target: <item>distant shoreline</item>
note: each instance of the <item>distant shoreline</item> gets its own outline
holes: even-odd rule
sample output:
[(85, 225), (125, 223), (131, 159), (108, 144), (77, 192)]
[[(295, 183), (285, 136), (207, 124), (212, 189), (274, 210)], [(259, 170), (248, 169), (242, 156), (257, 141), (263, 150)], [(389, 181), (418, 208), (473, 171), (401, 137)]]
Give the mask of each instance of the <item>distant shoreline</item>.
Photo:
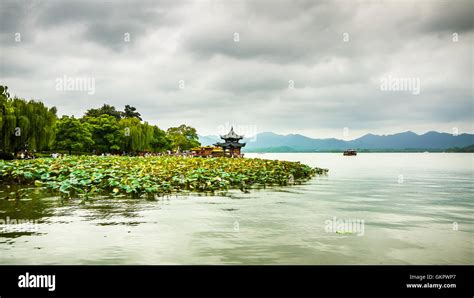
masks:
[[(358, 153), (474, 153), (474, 150), (466, 150), (463, 148), (458, 148), (458, 150), (454, 149), (448, 149), (444, 150), (440, 149), (438, 150), (434, 149), (422, 150), (357, 150)], [(341, 154), (345, 151), (341, 150), (337, 150), (331, 151), (332, 150), (314, 151), (304, 150), (300, 151), (300, 150), (289, 151), (267, 150), (263, 151), (252, 150), (248, 151), (243, 151), (244, 154), (253, 153), (259, 154), (260, 153), (341, 153)]]
[[(440, 154), (449, 153), (474, 153), (474, 152), (457, 152), (437, 151), (423, 151), (425, 152), (418, 151), (414, 151), (410, 152), (406, 151), (380, 151), (374, 152), (376, 151), (364, 152), (358, 151), (358, 153), (442, 153)], [(325, 151), (293, 151), (289, 152), (242, 152), (245, 154), (266, 154), (283, 153), (287, 154), (288, 153), (296, 153), (294, 154), (305, 153), (343, 153), (343, 151), (339, 152)]]
[[(254, 139), (243, 139), (247, 144), (245, 148), (241, 148), (243, 152), (333, 152), (338, 153), (348, 149), (354, 149), (360, 152), (464, 152), (474, 152), (474, 134), (461, 134), (457, 135), (437, 132), (433, 131), (421, 135), (408, 131), (406, 132), (390, 135), (378, 135), (368, 134), (360, 138), (349, 141), (334, 138), (328, 139), (314, 139), (301, 135), (294, 134), (288, 135), (279, 135), (274, 133), (268, 132), (258, 134)], [(200, 136), (200, 142), (205, 145), (215, 142), (212, 136), (204, 137)]]

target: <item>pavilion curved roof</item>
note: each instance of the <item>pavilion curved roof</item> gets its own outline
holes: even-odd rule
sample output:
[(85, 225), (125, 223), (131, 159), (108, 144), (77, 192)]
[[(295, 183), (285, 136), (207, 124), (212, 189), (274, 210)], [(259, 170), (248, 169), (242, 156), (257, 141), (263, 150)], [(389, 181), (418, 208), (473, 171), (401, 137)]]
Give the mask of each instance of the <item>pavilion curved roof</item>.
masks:
[(245, 143), (231, 142), (227, 142), (223, 143), (219, 142), (213, 145), (224, 148), (232, 147), (235, 148), (240, 148), (245, 146), (247, 144)]
[(234, 139), (238, 140), (243, 139), (243, 136), (239, 135), (234, 132), (233, 128), (232, 126), (230, 130), (227, 134), (219, 136), (223, 139)]

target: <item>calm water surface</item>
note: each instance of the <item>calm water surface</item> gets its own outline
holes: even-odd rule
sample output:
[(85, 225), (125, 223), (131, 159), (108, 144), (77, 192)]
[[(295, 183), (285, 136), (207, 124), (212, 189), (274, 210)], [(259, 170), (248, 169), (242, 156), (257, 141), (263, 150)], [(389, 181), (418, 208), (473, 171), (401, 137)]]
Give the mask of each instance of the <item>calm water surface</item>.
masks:
[[(355, 157), (345, 157), (340, 154), (320, 153), (245, 154), (252, 157), (298, 161), (314, 166), (324, 167), (330, 170), (327, 176), (315, 178), (304, 184), (288, 187), (278, 187), (246, 193), (234, 191), (218, 196), (175, 196), (155, 201), (99, 198), (81, 205), (77, 200), (62, 202), (57, 197), (23, 200), (19, 202), (0, 200), (0, 218), (35, 220), (39, 224), (21, 229), (18, 225), (0, 223), (0, 264), (474, 264), (474, 154), (410, 153), (359, 154)], [(364, 220), (364, 235), (326, 233), (326, 221), (334, 218), (346, 220), (355, 219)], [(8, 190), (1, 189), (0, 198)]]

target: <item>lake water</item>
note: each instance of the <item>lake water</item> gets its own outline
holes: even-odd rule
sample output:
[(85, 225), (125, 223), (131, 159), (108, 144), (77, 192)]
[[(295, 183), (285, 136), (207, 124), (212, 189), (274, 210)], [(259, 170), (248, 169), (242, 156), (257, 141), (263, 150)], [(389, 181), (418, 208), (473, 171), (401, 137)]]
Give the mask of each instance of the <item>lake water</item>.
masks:
[[(155, 201), (104, 198), (81, 204), (76, 200), (62, 202), (57, 197), (25, 200), (19, 202), (0, 200), (0, 220), (24, 219), (37, 221), (35, 225), (0, 224), (0, 264), (474, 264), (474, 154), (454, 153), (361, 153), (355, 157), (345, 157), (341, 154), (323, 153), (307, 153), (269, 154), (245, 154), (252, 157), (298, 161), (311, 165), (330, 169), (327, 176), (315, 178), (301, 185), (253, 190), (249, 193), (233, 191), (221, 196), (175, 196)], [(339, 226), (341, 221), (356, 223), (352, 232), (331, 230), (327, 227)]]

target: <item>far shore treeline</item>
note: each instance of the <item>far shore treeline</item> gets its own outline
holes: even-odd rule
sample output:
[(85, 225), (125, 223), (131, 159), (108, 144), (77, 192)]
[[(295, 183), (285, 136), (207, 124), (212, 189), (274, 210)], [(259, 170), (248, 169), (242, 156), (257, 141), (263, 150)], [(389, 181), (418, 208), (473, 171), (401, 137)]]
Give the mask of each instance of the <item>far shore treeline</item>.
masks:
[(140, 113), (132, 106), (126, 105), (123, 111), (118, 110), (113, 106), (106, 104), (99, 108), (92, 108), (86, 111), (83, 117), (65, 116), (58, 118), (56, 107), (47, 107), (40, 101), (11, 97), (6, 86), (0, 86), (0, 154), (4, 156), (10, 156), (21, 151), (34, 152), (56, 152), (100, 154), (105, 153), (114, 153), (161, 152), (181, 150), (187, 150), (200, 145), (196, 129), (184, 124), (178, 127), (172, 127), (165, 131), (156, 126), (142, 120)]

